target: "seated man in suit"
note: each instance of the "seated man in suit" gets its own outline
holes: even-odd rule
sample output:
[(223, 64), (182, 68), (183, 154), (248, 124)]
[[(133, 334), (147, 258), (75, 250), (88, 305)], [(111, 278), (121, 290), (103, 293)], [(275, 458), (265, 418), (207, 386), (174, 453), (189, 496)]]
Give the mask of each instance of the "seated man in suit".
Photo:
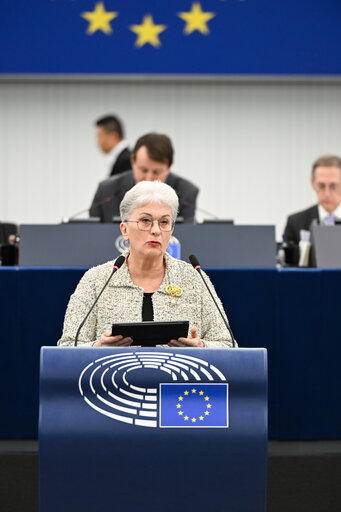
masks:
[(110, 156), (110, 169), (109, 176), (115, 175), (131, 169), (130, 157), (131, 153), (128, 146), (128, 142), (124, 139), (124, 135), (122, 123), (116, 116), (109, 115), (96, 120), (96, 127), (97, 143), (102, 152)]
[(119, 206), (126, 192), (129, 190), (137, 183), (144, 180), (151, 181), (159, 180), (168, 184), (175, 190), (179, 198), (179, 211), (178, 215), (183, 218), (184, 222), (193, 223), (195, 220), (195, 215), (196, 201), (199, 190), (194, 184), (170, 171), (170, 168), (173, 162), (173, 149), (172, 144), (168, 136), (161, 134), (153, 133), (149, 133), (137, 139), (131, 158), (131, 162), (132, 170), (110, 178), (100, 182), (90, 209), (90, 217), (100, 217), (102, 222), (111, 222), (113, 217), (119, 216)]
[(315, 161), (312, 168), (311, 183), (312, 187), (316, 193), (318, 204), (300, 212), (293, 214), (288, 217), (284, 233), (284, 236), (287, 243), (293, 242), (298, 245), (300, 238), (300, 230), (304, 230), (309, 231), (313, 221), (330, 225), (334, 224), (335, 219), (341, 219), (341, 158), (333, 155), (329, 155), (321, 157)]

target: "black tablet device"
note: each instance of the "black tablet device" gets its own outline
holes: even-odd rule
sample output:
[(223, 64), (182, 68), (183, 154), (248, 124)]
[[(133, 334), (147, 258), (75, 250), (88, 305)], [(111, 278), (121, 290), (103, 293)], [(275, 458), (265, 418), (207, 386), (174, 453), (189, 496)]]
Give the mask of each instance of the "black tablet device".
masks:
[(167, 322), (145, 321), (146, 322), (128, 323), (114, 323), (112, 326), (112, 336), (121, 335), (124, 337), (129, 337), (133, 339), (132, 345), (153, 346), (162, 344), (166, 344), (172, 339), (177, 339), (180, 337), (188, 337), (189, 321), (171, 321)]

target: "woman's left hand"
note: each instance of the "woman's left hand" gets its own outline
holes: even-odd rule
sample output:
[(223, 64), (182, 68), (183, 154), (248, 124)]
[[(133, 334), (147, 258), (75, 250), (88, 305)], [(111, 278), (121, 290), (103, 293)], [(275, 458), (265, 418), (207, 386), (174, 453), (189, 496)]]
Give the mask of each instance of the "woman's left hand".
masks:
[(177, 340), (173, 339), (168, 343), (168, 346), (185, 347), (189, 346), (196, 347), (204, 347), (204, 344), (198, 335), (197, 329), (194, 325), (190, 330), (190, 337), (188, 338), (184, 338), (182, 337)]

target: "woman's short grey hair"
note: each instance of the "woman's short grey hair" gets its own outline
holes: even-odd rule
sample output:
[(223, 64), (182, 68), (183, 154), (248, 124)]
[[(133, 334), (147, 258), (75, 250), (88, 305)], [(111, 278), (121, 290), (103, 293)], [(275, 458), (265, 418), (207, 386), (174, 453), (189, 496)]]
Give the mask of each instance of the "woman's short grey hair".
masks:
[(129, 220), (130, 214), (137, 208), (150, 203), (162, 204), (167, 206), (171, 209), (173, 222), (175, 221), (177, 216), (179, 205), (179, 199), (174, 189), (165, 183), (158, 181), (142, 181), (138, 183), (128, 191), (126, 193), (120, 204), (120, 213), (121, 221)]

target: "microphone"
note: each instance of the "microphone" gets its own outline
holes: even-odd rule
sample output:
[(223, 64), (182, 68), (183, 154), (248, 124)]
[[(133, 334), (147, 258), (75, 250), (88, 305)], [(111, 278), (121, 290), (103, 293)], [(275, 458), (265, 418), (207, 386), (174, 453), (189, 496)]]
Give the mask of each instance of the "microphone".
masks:
[(225, 318), (220, 309), (220, 308), (211, 291), (201, 271), (201, 267), (197, 258), (195, 255), (190, 255), (189, 258), (190, 262), (194, 268), (194, 269), (198, 271), (211, 297), (222, 318), (227, 329), (231, 337), (232, 343), (233, 348), (235, 348), (236, 344), (234, 336), (228, 322)]
[(101, 206), (106, 203), (110, 202), (113, 198), (113, 196), (108, 196), (106, 197), (100, 201), (96, 202), (97, 203), (92, 204), (90, 208), (87, 208), (72, 215), (71, 217), (62, 219), (62, 223), (68, 223), (72, 221), (81, 215), (90, 211), (91, 207), (96, 207)]
[[(207, 215), (215, 220), (220, 220), (218, 216), (208, 211), (198, 207), (199, 206), (195, 206), (195, 210), (200, 213)], [(181, 206), (193, 206), (193, 204), (187, 201), (183, 200), (179, 200), (180, 207)]]
[(121, 255), (116, 260), (114, 264), (113, 269), (109, 277), (105, 283), (99, 294), (96, 298), (90, 309), (81, 323), (78, 328), (76, 333), (74, 345), (75, 347), (77, 346), (79, 334), (81, 329), (85, 323), (97, 302), (114, 274), (121, 267), (125, 260), (125, 256)]

